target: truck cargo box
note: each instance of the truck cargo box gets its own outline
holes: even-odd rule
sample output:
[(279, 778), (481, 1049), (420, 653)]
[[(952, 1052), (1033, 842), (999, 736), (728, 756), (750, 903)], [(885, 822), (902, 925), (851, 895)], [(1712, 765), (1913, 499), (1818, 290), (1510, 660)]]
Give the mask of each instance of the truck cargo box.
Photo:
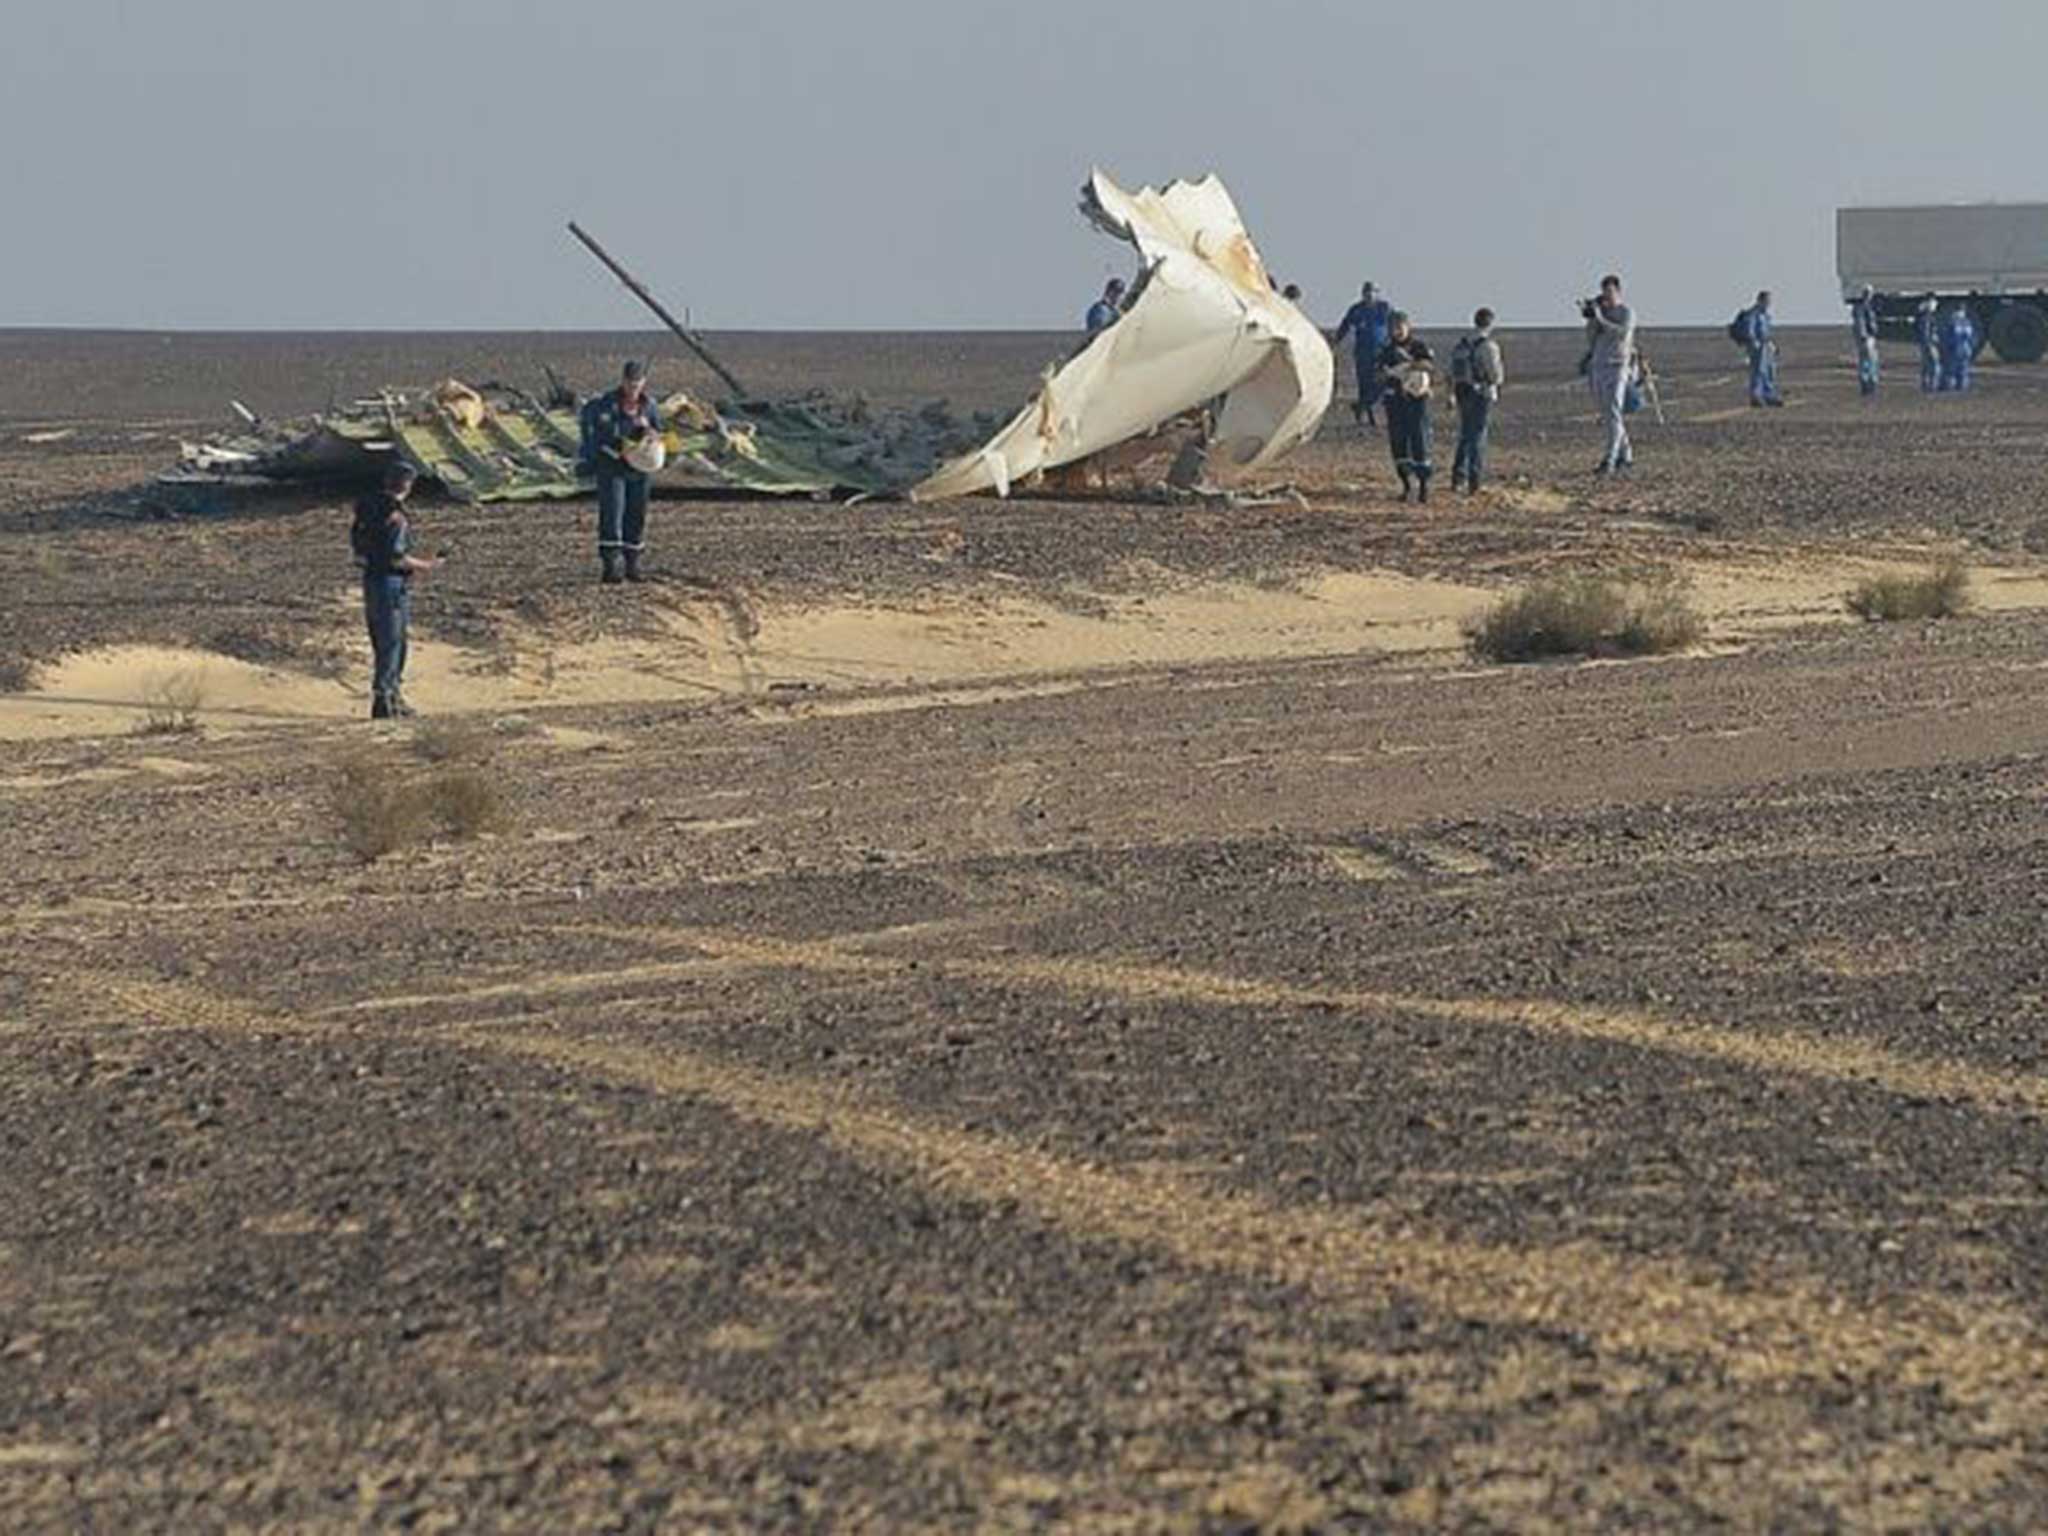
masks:
[(1882, 294), (1932, 293), (1945, 294), (2035, 292), (2048, 288), (2048, 204), (1975, 204), (1961, 205), (1838, 209), (1837, 218), (1838, 272), (1845, 298), (1853, 297), (1865, 282)]

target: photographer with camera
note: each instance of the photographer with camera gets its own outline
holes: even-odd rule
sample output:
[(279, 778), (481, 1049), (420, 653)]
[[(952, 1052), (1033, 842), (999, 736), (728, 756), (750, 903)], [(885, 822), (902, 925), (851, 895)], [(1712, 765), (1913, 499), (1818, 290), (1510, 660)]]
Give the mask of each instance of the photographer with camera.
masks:
[(1632, 310), (1622, 300), (1622, 283), (1619, 275), (1609, 274), (1601, 279), (1599, 296), (1581, 301), (1579, 308), (1585, 323), (1589, 348), (1586, 376), (1602, 418), (1604, 433), (1603, 453), (1594, 473), (1606, 474), (1628, 469), (1633, 464), (1632, 445), (1626, 428), (1626, 400), (1637, 324)]

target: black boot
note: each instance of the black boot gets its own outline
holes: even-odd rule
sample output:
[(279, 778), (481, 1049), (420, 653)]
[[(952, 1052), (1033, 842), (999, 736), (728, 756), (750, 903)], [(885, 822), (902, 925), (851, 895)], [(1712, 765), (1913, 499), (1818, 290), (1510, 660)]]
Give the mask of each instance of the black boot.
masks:
[(640, 550), (628, 549), (624, 556), (624, 577), (627, 582), (638, 583), (643, 580)]
[(388, 706), (390, 716), (394, 718), (413, 718), (417, 712), (404, 698), (402, 694), (394, 693), (389, 700)]
[(601, 553), (602, 574), (601, 581), (605, 584), (619, 584), (623, 579), (620, 556), (616, 551), (606, 550)]
[(385, 695), (375, 694), (373, 698), (369, 719), (376, 720), (393, 718), (389, 699)]
[(1407, 504), (1411, 498), (1413, 488), (1410, 475), (1404, 472), (1400, 475), (1401, 491), (1401, 500), (1403, 504)]
[(1419, 490), (1417, 499), (1419, 504), (1428, 504), (1430, 497), (1430, 476), (1426, 473), (1419, 476)]

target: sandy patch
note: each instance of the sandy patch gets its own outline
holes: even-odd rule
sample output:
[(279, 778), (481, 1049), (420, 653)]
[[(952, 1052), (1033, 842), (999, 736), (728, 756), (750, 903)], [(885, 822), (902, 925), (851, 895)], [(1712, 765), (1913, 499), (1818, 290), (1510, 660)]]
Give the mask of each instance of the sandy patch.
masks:
[[(1215, 662), (1358, 654), (1450, 658), (1461, 651), (1463, 625), (1499, 595), (1496, 590), (1387, 573), (1330, 571), (1281, 588), (1219, 583), (1105, 596), (1094, 614), (982, 591), (916, 605), (762, 605), (697, 596), (663, 613), (664, 635), (548, 647), (544, 636), (512, 637), (503, 650), (485, 653), (427, 640), (413, 645), (407, 692), (431, 713), (504, 712), (539, 707), (683, 702), (745, 696), (789, 707), (777, 714), (852, 713), (1054, 695), (1103, 684), (1109, 674)], [(197, 725), (211, 733), (278, 724), (334, 723), (362, 718), (367, 655), (347, 680), (311, 677), (195, 650), (126, 645), (67, 657), (39, 668), (34, 690), (0, 697), (0, 740), (126, 734), (143, 727), (169, 687), (184, 687)], [(1813, 623), (1850, 622), (1842, 597), (1860, 578), (1913, 567), (1897, 560), (1804, 559), (1775, 564), (1706, 563), (1681, 571), (1719, 644)], [(2048, 568), (1985, 568), (1976, 573), (1972, 591), (1981, 610), (1994, 612), (2048, 607)], [(602, 750), (615, 744), (598, 733), (545, 726), (535, 734), (558, 750)], [(200, 771), (175, 757), (141, 759), (140, 771), (177, 779)], [(5, 781), (13, 789), (47, 789), (59, 780), (46, 775)], [(544, 655), (545, 666), (507, 665), (507, 657)]]

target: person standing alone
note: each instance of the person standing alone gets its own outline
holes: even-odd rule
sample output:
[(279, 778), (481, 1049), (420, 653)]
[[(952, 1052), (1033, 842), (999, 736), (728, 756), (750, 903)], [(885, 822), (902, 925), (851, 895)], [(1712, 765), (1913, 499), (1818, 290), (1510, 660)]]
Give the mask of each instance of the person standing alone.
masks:
[(1880, 367), (1878, 342), (1879, 318), (1873, 285), (1865, 284), (1851, 307), (1851, 322), (1858, 372), (1859, 393), (1866, 398), (1874, 397), (1878, 392)]
[(1747, 353), (1749, 366), (1748, 393), (1751, 408), (1778, 407), (1784, 404), (1777, 387), (1777, 353), (1770, 310), (1772, 297), (1768, 290), (1759, 292), (1753, 305), (1740, 313), (1731, 330)]
[(645, 365), (633, 360), (625, 363), (618, 387), (587, 402), (582, 410), (579, 467), (595, 476), (601, 580), (606, 584), (641, 580), (650, 474), (633, 462), (640, 444), (663, 430), (658, 411), (647, 391)]
[(1626, 402), (1635, 347), (1636, 321), (1632, 309), (1623, 302), (1621, 277), (1610, 273), (1601, 280), (1599, 295), (1580, 304), (1590, 346), (1586, 365), (1589, 384), (1600, 412), (1604, 434), (1603, 453), (1594, 473), (1606, 474), (1632, 467), (1632, 445), (1626, 428)]
[(1379, 297), (1374, 283), (1367, 281), (1362, 285), (1361, 298), (1347, 310), (1331, 340), (1332, 347), (1340, 346), (1348, 335), (1353, 343), (1357, 398), (1353, 406), (1354, 421), (1376, 426), (1373, 405), (1381, 387), (1378, 360), (1389, 339), (1393, 312), (1390, 305)]
[(1454, 492), (1463, 481), (1468, 494), (1477, 494), (1482, 479), (1491, 412), (1504, 382), (1504, 365), (1501, 350), (1491, 331), (1496, 317), (1490, 308), (1481, 308), (1473, 315), (1474, 333), (1462, 339), (1453, 350), (1450, 370), (1459, 418), (1459, 433), (1451, 480)]
[(365, 616), (373, 657), (371, 719), (409, 717), (415, 712), (402, 696), (403, 673), (407, 659), (411, 576), (438, 566), (438, 559), (413, 553), (405, 502), (416, 482), (416, 473), (410, 464), (395, 461), (384, 470), (380, 489), (356, 500), (350, 542), (361, 569)]

